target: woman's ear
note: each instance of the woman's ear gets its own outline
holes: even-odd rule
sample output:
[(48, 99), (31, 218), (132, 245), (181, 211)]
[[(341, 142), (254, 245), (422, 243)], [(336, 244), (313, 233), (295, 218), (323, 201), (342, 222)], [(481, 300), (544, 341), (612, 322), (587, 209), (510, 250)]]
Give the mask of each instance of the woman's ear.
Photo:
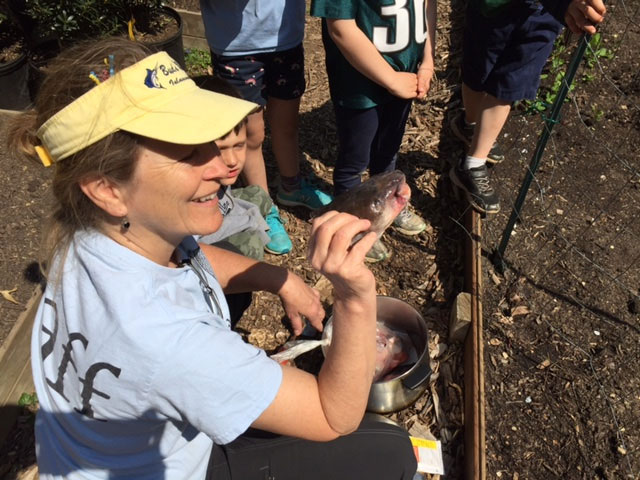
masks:
[(110, 215), (114, 217), (123, 217), (127, 215), (128, 210), (123, 198), (122, 192), (120, 187), (107, 178), (100, 176), (85, 176), (79, 183), (81, 189), (86, 196), (96, 205)]

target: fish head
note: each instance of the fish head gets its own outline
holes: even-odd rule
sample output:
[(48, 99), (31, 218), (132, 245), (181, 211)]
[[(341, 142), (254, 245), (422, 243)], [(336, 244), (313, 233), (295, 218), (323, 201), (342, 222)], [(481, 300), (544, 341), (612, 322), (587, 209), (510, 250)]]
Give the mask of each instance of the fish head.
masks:
[(348, 191), (336, 196), (330, 204), (315, 212), (315, 217), (331, 210), (349, 213), (359, 218), (370, 220), (371, 224), (369, 231), (375, 231), (379, 238), (407, 204), (411, 194), (410, 188), (406, 182), (405, 176), (399, 169), (373, 176), (366, 181)]

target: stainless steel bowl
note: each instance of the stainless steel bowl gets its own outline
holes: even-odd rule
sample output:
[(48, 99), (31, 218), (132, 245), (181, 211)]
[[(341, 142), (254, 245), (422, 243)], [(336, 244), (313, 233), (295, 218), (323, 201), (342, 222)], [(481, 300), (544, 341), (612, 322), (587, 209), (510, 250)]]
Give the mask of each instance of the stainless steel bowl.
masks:
[[(411, 340), (418, 356), (416, 363), (408, 370), (400, 375), (385, 381), (381, 381), (373, 383), (370, 390), (367, 407), (367, 411), (377, 413), (390, 413), (403, 409), (415, 402), (426, 390), (431, 373), (428, 345), (428, 332), (425, 320), (415, 309), (405, 302), (397, 298), (385, 296), (377, 296), (377, 320), (382, 322), (390, 328), (407, 333)], [(326, 328), (323, 334), (323, 339), (330, 329)], [(326, 352), (327, 346), (323, 346), (323, 352)], [(333, 321), (331, 316), (329, 322)]]

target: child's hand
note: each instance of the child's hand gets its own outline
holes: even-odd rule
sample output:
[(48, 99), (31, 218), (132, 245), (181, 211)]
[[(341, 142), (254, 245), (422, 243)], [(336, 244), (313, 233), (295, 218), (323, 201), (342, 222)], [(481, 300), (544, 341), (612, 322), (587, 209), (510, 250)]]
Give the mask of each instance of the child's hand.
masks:
[(397, 97), (405, 99), (412, 99), (417, 97), (418, 91), (418, 79), (416, 74), (407, 72), (399, 72), (395, 71), (387, 83), (387, 90), (392, 94)]
[(568, 6), (565, 15), (565, 21), (568, 27), (572, 32), (580, 34), (581, 33), (596, 34), (596, 28), (594, 24), (599, 23), (603, 21), (606, 8), (601, 0), (572, 0)]
[(423, 66), (418, 69), (417, 76), (417, 85), (418, 83), (417, 98), (421, 100), (425, 100), (429, 91), (431, 80), (433, 76), (434, 71), (432, 67)]

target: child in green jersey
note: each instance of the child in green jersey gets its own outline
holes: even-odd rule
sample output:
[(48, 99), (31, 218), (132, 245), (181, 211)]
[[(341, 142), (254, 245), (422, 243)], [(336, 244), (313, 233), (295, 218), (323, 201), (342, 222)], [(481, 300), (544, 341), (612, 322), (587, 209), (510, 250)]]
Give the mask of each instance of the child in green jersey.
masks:
[[(397, 156), (413, 99), (427, 96), (434, 70), (434, 57), (436, 4), (435, 0), (396, 0), (390, 4), (360, 0), (312, 0), (311, 14), (323, 18), (322, 29), (331, 97), (334, 105), (339, 146), (333, 178), (335, 195), (341, 193), (359, 184), (363, 173), (368, 169), (371, 175), (395, 169)], [(394, 221), (394, 226), (404, 234), (415, 235), (427, 228), (423, 219), (406, 208)], [(385, 260), (390, 253), (379, 240), (366, 258), (371, 261)]]

